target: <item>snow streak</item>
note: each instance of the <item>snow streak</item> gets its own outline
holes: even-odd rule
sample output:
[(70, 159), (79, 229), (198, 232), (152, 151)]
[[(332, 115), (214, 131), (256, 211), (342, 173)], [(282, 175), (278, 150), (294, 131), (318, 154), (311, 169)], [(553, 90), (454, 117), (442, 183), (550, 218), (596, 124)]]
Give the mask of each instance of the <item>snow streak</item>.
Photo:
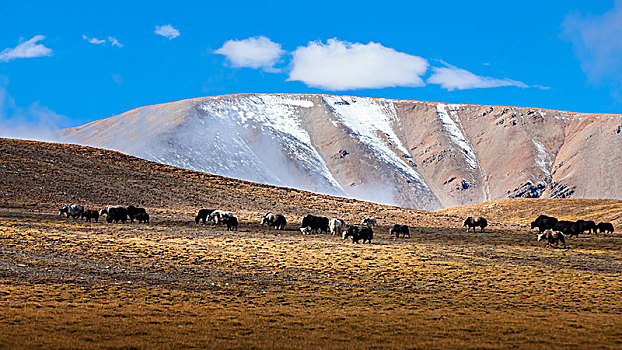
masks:
[[(343, 96), (324, 96), (324, 101), (334, 112), (337, 119), (355, 135), (361, 141), (370, 148), (373, 153), (385, 163), (398, 171), (408, 180), (414, 182), (417, 187), (428, 189), (422, 177), (410, 166), (403, 160), (402, 155), (409, 155), (408, 151), (394, 131), (393, 126), (399, 122), (393, 102), (389, 101), (377, 101), (370, 98), (363, 98)], [(391, 148), (389, 142), (403, 154), (398, 156)], [(384, 139), (379, 135), (384, 135), (386, 139)]]
[(444, 128), (449, 134), (451, 142), (459, 149), (459, 153), (463, 155), (467, 163), (471, 168), (475, 169), (479, 168), (477, 159), (475, 153), (463, 133), (460, 129), (457, 123), (460, 122), (457, 112), (458, 105), (450, 105), (450, 112), (452, 117), (456, 119), (455, 122), (446, 111), (447, 105), (443, 104), (437, 104), (436, 107), (439, 118)]

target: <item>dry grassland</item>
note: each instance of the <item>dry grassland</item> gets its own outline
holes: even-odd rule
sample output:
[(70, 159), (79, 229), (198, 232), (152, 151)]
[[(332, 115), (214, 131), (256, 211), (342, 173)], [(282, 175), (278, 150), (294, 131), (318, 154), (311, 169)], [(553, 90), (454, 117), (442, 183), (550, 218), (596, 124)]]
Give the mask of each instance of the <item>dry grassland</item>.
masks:
[(622, 231), (622, 201), (618, 200), (596, 199), (537, 199), (517, 198), (515, 199), (503, 199), (485, 203), (476, 204), (441, 210), (435, 213), (459, 217), (470, 216), (483, 216), (496, 223), (515, 224), (527, 227), (534, 218), (541, 214), (553, 216), (562, 220), (568, 220), (575, 221), (579, 219), (592, 220), (596, 222), (612, 222), (616, 227), (616, 231)]
[(416, 228), (411, 239), (392, 239), (386, 232), (386, 227), (379, 228), (373, 245), (358, 245), (327, 235), (303, 236), (294, 231), (274, 232), (251, 223), (242, 223), (238, 232), (226, 232), (223, 227), (197, 226), (187, 220), (161, 221), (156, 217), (152, 225), (88, 224), (41, 214), (30, 214), (13, 210), (1, 210), (0, 219), (0, 338), (5, 347), (84, 348), (165, 348), (176, 347), (241, 348), (366, 348), (371, 347), (394, 348), (619, 348), (622, 344), (622, 278), (621, 237), (586, 237), (570, 240), (570, 249), (546, 249), (528, 232), (500, 230), (473, 235), (453, 228)]

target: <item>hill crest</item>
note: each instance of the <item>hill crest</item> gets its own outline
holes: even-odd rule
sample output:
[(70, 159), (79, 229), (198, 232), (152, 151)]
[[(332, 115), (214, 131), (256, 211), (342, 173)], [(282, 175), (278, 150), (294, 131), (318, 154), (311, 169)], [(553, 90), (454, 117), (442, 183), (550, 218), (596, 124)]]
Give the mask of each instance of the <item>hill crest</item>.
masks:
[(622, 160), (622, 125), (622, 117), (618, 115), (574, 113), (533, 108), (456, 104), (329, 95), (291, 94), (238, 94), (191, 99), (138, 108), (120, 115), (62, 131), (59, 136), (61, 141), (101, 147), (172, 165), (251, 181), (291, 187), (389, 204), (431, 210), (510, 197), (577, 198), (622, 198), (622, 180), (617, 175)]

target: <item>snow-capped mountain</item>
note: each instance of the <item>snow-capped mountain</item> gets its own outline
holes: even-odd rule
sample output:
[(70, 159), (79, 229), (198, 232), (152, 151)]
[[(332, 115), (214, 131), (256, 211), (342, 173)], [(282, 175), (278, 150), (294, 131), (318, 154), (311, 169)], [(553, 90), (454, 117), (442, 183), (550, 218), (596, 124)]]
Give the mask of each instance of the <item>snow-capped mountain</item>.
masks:
[(117, 116), (61, 131), (58, 137), (63, 141), (117, 150), (135, 156), (180, 167), (242, 179), (379, 202), (423, 209), (434, 209), (508, 197), (595, 197), (622, 198), (622, 116), (573, 113), (529, 108), (450, 104), (343, 96), (290, 94), (241, 94), (194, 99), (140, 108)]

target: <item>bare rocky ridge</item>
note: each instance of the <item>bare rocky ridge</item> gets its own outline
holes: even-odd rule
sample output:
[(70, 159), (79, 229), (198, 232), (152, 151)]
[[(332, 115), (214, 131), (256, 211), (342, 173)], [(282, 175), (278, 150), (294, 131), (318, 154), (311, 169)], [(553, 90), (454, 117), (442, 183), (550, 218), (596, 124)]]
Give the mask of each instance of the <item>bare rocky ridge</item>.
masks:
[(343, 96), (298, 94), (241, 94), (194, 99), (140, 108), (117, 116), (61, 131), (59, 137), (61, 141), (112, 149), (143, 158), (175, 166), (257, 182), (286, 186), (322, 193), (430, 210), (504, 198), (622, 198), (622, 177), (618, 176), (622, 162), (622, 116), (563, 112), (532, 108), (450, 104)]

